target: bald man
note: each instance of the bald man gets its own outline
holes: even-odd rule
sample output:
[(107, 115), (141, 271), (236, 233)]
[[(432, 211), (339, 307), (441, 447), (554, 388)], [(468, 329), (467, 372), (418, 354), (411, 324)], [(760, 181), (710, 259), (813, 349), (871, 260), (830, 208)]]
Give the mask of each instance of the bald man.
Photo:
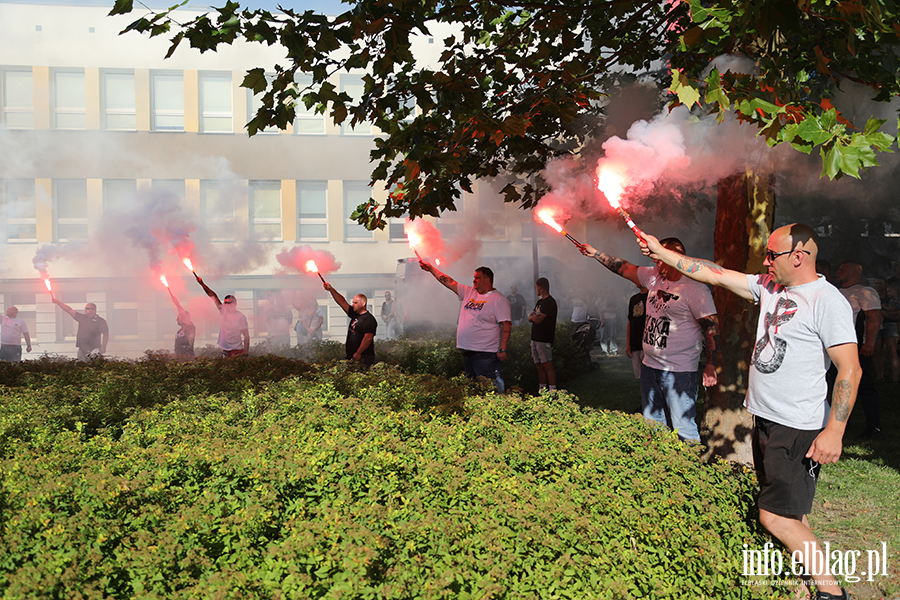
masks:
[(348, 327), (348, 332), (345, 344), (346, 359), (360, 361), (369, 366), (373, 364), (375, 359), (374, 339), (377, 329), (377, 320), (367, 309), (367, 297), (361, 293), (353, 297), (352, 305), (328, 283), (324, 283), (324, 289), (330, 292), (333, 298), (351, 320)]
[[(756, 275), (727, 270), (707, 260), (690, 258), (662, 246), (656, 238), (645, 233), (641, 252), (700, 282), (720, 286), (760, 306), (757, 339), (751, 361), (745, 406), (754, 417), (753, 443), (754, 461), (760, 483), (759, 508), (761, 524), (791, 551), (805, 557), (804, 544), (821, 552), (806, 515), (810, 514), (820, 465), (837, 462), (842, 450), (842, 439), (856, 396), (861, 375), (851, 306), (837, 289), (816, 273), (818, 235), (807, 225), (795, 224), (776, 229), (769, 237), (765, 262), (766, 274)], [(817, 586), (817, 600), (848, 599), (848, 595), (830, 575), (825, 576), (821, 553), (818, 560), (805, 565)], [(838, 367), (830, 407), (827, 397), (826, 371), (831, 360)]]

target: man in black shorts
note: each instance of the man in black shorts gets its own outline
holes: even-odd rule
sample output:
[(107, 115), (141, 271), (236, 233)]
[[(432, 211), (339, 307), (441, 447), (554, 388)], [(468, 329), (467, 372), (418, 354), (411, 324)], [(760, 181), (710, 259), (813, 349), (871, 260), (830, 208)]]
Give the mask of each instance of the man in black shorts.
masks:
[[(817, 538), (811, 530), (807, 516), (811, 511), (820, 464), (836, 463), (842, 451), (842, 439), (857, 393), (861, 375), (851, 306), (838, 290), (816, 274), (817, 234), (807, 225), (796, 224), (783, 227), (770, 234), (764, 265), (769, 272), (764, 275), (751, 275), (725, 269), (709, 261), (690, 258), (662, 247), (654, 237), (644, 234), (641, 252), (700, 282), (723, 287), (760, 306), (756, 343), (752, 355), (745, 406), (754, 417), (754, 461), (760, 480), (759, 511), (761, 524), (797, 558), (818, 554), (817, 561), (803, 562), (817, 589), (817, 600), (849, 599), (848, 595), (831, 576), (824, 575), (824, 562)], [(838, 369), (830, 406), (827, 400), (826, 370), (832, 360)]]

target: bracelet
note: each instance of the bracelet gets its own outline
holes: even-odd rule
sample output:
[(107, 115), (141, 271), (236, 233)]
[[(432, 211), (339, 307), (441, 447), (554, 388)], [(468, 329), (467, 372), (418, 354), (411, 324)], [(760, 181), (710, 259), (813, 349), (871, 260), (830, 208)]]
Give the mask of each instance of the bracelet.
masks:
[(498, 352), (501, 353), (506, 353), (506, 350), (504, 349), (499, 349)]

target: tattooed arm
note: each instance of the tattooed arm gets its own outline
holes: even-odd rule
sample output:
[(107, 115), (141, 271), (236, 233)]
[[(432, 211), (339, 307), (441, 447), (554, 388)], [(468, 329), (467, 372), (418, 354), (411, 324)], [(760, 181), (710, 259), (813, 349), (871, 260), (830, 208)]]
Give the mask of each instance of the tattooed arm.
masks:
[(706, 364), (703, 375), (703, 383), (704, 387), (710, 387), (716, 385), (717, 381), (717, 366), (719, 362), (720, 341), (718, 320), (715, 314), (698, 319), (698, 323), (703, 331), (705, 340), (705, 345), (707, 356)]
[(737, 271), (726, 269), (711, 261), (688, 257), (670, 249), (663, 247), (654, 236), (644, 233), (640, 244), (642, 253), (654, 260), (658, 260), (674, 268), (683, 274), (699, 282), (722, 287), (747, 300), (753, 300), (745, 274)]
[(831, 400), (831, 411), (825, 428), (814, 441), (806, 456), (820, 463), (825, 464), (837, 462), (842, 452), (842, 438), (856, 398), (862, 371), (858, 359), (858, 351), (855, 342), (831, 347), (826, 350), (838, 371)]
[(437, 281), (453, 292), (458, 295), (458, 283), (450, 277), (437, 270), (434, 266), (423, 260), (419, 260), (420, 268), (429, 272), (434, 276)]
[(636, 266), (623, 259), (612, 256), (596, 249), (588, 244), (583, 244), (578, 247), (583, 255), (591, 257), (595, 259), (612, 272), (632, 282), (640, 288), (641, 284), (638, 278)]

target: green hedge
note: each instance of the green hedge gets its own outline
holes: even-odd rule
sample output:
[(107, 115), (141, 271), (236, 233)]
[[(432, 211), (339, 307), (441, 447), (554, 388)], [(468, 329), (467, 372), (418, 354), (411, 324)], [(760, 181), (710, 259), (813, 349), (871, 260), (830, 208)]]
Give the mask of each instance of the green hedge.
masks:
[[(0, 432), (4, 440), (0, 462), (0, 592), (4, 599), (47, 598), (730, 598), (777, 597), (781, 591), (740, 585), (742, 544), (763, 545), (753, 512), (754, 477), (724, 464), (706, 465), (670, 432), (651, 429), (637, 416), (580, 409), (564, 392), (537, 398), (498, 395), (466, 380), (407, 374), (385, 363), (365, 372), (345, 364), (318, 366), (294, 364), (295, 376), (280, 377), (287, 363), (271, 357), (267, 373), (261, 359), (208, 361), (180, 364), (151, 358), (137, 363), (45, 364), (53, 375), (12, 368), (0, 374)], [(41, 395), (37, 381), (53, 388), (57, 379), (72, 395)], [(101, 428), (100, 406), (118, 415)], [(112, 385), (126, 392), (116, 401)], [(80, 418), (92, 416), (94, 431)]]

